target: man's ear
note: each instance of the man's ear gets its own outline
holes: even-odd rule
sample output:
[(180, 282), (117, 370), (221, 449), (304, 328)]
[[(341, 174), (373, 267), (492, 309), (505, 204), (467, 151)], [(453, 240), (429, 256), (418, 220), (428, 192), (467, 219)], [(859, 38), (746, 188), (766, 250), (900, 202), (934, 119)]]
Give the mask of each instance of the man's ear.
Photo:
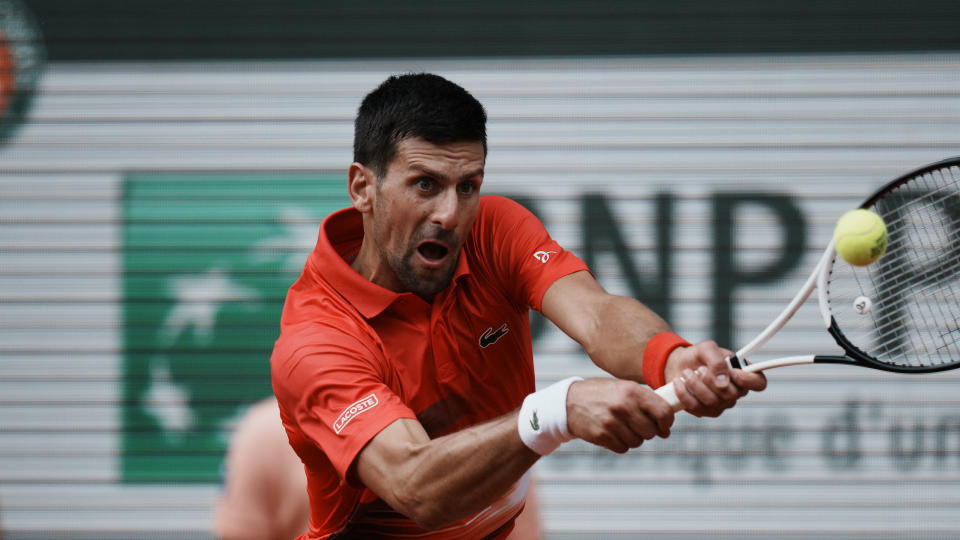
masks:
[(348, 192), (355, 208), (362, 213), (368, 213), (373, 207), (376, 185), (376, 177), (372, 170), (360, 163), (354, 162), (349, 166), (348, 173)]

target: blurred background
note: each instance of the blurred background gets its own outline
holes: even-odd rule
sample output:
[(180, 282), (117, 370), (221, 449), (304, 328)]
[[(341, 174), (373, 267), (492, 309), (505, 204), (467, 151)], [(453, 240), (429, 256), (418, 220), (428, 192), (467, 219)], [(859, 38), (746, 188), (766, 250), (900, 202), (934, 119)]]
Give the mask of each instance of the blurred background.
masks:
[[(326, 2), (302, 0), (0, 0), (0, 535), (5, 539), (208, 538), (228, 437), (250, 403), (271, 394), (268, 362), (286, 289), (297, 277), (324, 215), (345, 205), (353, 117), (362, 97), (391, 73), (434, 71), (470, 89), (488, 108), (490, 149), (484, 190), (516, 198), (540, 216), (556, 239), (588, 261), (607, 289), (640, 298), (663, 313), (688, 340), (713, 339), (736, 348), (760, 330), (798, 289), (829, 239), (835, 219), (886, 181), (924, 164), (960, 153), (960, 3), (953, 1), (646, 1)], [(960, 537), (960, 374), (903, 377), (842, 367), (771, 371), (769, 391), (748, 397), (718, 420), (679, 417), (672, 435), (621, 457), (578, 442), (566, 445), (536, 466), (545, 538), (941, 538)], [(538, 385), (598, 372), (573, 342), (534, 317)], [(764, 356), (834, 351), (812, 308), (804, 309)]]

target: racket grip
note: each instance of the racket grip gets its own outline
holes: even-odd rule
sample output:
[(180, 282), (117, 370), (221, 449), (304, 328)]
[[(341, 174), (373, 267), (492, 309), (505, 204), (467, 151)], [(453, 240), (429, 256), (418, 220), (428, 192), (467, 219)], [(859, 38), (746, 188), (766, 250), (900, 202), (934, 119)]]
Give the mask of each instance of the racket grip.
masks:
[(676, 393), (674, 385), (672, 382), (654, 390), (658, 395), (668, 402), (675, 412), (684, 409)]

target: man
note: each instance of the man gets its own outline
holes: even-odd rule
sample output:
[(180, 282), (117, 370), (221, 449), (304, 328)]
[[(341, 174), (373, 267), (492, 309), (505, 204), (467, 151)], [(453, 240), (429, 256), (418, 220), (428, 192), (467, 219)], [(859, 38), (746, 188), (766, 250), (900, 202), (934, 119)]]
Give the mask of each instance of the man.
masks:
[[(504, 538), (522, 507), (530, 466), (566, 441), (576, 437), (621, 453), (655, 437), (667, 437), (675, 415), (669, 405), (642, 382), (657, 386), (674, 379), (682, 405), (694, 415), (717, 416), (748, 391), (764, 389), (764, 376), (728, 369), (723, 359), (729, 353), (712, 342), (690, 345), (671, 333), (663, 320), (634, 299), (606, 294), (579, 259), (554, 242), (532, 214), (506, 198), (480, 195), (487, 149), (484, 108), (465, 90), (436, 75), (420, 74), (391, 77), (362, 101), (355, 124), (354, 161), (348, 169), (348, 191), (354, 206), (327, 216), (301, 277), (289, 290), (271, 363), (274, 389), (290, 443), (306, 466), (311, 508), (310, 531), (302, 538)], [(535, 393), (528, 309), (537, 309), (583, 347), (593, 361), (616, 378), (567, 379)]]
[(216, 507), (213, 525), (215, 537), (221, 540), (289, 540), (308, 530), (309, 510), (303, 465), (290, 447), (281, 423), (276, 400), (266, 399), (252, 405), (239, 423), (231, 439), (225, 465), (224, 488)]

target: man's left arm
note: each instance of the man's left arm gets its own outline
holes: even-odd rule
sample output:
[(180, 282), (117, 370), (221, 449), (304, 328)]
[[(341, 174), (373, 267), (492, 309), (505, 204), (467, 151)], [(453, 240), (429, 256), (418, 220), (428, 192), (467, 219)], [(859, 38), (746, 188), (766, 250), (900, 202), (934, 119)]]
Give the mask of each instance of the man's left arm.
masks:
[[(588, 271), (580, 271), (558, 279), (547, 289), (542, 301), (541, 312), (562, 330), (580, 344), (597, 366), (618, 378), (644, 382), (642, 361), (644, 348), (655, 335), (670, 331), (669, 325), (659, 316), (637, 300), (607, 293)], [(760, 373), (750, 373), (728, 367), (724, 359), (732, 353), (711, 341), (704, 341), (691, 346), (680, 346), (670, 352), (664, 367), (665, 382), (675, 382), (678, 396), (685, 409), (698, 416), (717, 416), (724, 410), (731, 407), (749, 390), (763, 390), (767, 379)]]

